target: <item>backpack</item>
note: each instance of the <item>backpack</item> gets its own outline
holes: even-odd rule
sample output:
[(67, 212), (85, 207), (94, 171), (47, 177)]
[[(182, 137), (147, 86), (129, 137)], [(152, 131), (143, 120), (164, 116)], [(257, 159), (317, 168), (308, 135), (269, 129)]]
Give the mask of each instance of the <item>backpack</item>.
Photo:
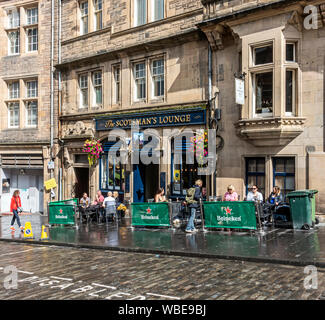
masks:
[(189, 188), (187, 191), (187, 194), (185, 199), (188, 205), (189, 204), (194, 204), (198, 202), (195, 200), (194, 199), (195, 191), (195, 187), (191, 187), (193, 188)]

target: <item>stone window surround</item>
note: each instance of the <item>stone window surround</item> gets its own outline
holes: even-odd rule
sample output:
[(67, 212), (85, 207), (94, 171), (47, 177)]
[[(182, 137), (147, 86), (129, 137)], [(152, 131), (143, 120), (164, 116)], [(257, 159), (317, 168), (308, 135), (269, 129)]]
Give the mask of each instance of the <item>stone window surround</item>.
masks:
[[(37, 128), (38, 125), (31, 126), (27, 125), (27, 103), (29, 102), (36, 101), (38, 107), (39, 105), (39, 92), (38, 87), (36, 91), (37, 95), (33, 97), (27, 97), (27, 83), (31, 81), (37, 81), (37, 88), (38, 86), (38, 76), (34, 75), (27, 77), (23, 77), (11, 79), (4, 79), (8, 90), (7, 89), (8, 94), (4, 102), (8, 111), (8, 107), (10, 103), (19, 103), (19, 123), (18, 127), (9, 127), (9, 114), (7, 111), (7, 119), (8, 129), (17, 128), (21, 129), (28, 128)], [(19, 82), (19, 97), (11, 99), (9, 97), (9, 84), (13, 82)], [(40, 112), (38, 108), (37, 114)], [(38, 120), (38, 115), (37, 118)]]
[[(285, 38), (283, 32), (283, 28), (277, 28), (266, 31), (252, 34), (242, 37), (242, 70), (246, 73), (245, 84), (245, 103), (242, 109), (242, 119), (254, 119), (253, 110), (253, 94), (252, 76), (259, 72), (273, 70), (273, 113), (272, 117), (284, 117), (289, 115), (285, 113), (285, 83), (286, 69), (291, 70), (295, 70), (296, 76), (296, 102), (295, 100), (296, 107), (294, 111), (291, 115), (297, 117), (301, 116), (301, 100), (300, 96), (301, 90), (301, 73), (299, 65), (299, 42), (300, 38)], [(272, 64), (254, 66), (253, 61), (252, 48), (273, 42), (273, 59), (274, 63)], [(296, 42), (296, 51), (298, 60), (295, 62), (288, 62), (285, 57), (287, 41), (288, 43)]]
[[(104, 21), (106, 21), (106, 17), (105, 8), (106, 8), (105, 1), (102, 1), (102, 11), (101, 9), (102, 15), (102, 25), (100, 29), (96, 29), (95, 22), (95, 10), (94, 1), (92, 0), (78, 0), (77, 11), (76, 15), (77, 17), (77, 37), (80, 36), (84, 36), (90, 33), (97, 32), (105, 28), (104, 25)], [(86, 33), (82, 33), (81, 30), (81, 17), (82, 19), (81, 13), (80, 4), (84, 2), (88, 2), (88, 29)]]
[(164, 9), (163, 18), (159, 20), (154, 20), (154, 1), (156, 0), (145, 0), (146, 4), (146, 19), (145, 24), (137, 25), (135, 21), (136, 21), (135, 17), (136, 3), (137, 0), (131, 0), (131, 11), (130, 18), (131, 16), (130, 26), (135, 27), (139, 27), (143, 25), (145, 25), (149, 23), (162, 20), (166, 18), (166, 8), (167, 2), (168, 1), (164, 0), (164, 5), (163, 3)]
[[(76, 71), (75, 75), (76, 91), (78, 94), (76, 95), (77, 99), (76, 104), (78, 113), (79, 111), (83, 112), (94, 109), (103, 107), (105, 99), (105, 79), (104, 68), (105, 67), (101, 66), (96, 68), (84, 70), (80, 70)], [(101, 80), (102, 82), (102, 104), (100, 105), (96, 105), (94, 104), (95, 98), (95, 92), (93, 84), (93, 74), (96, 72), (101, 72), (102, 76)], [(80, 76), (88, 74), (87, 75), (88, 95), (88, 106), (86, 107), (81, 107), (80, 104), (81, 103), (80, 98), (80, 84), (79, 82)]]
[(14, 7), (8, 7), (3, 9), (8, 12), (11, 10), (16, 9), (19, 13), (20, 20), (19, 22), (19, 26), (12, 28), (9, 27), (8, 22), (6, 25), (5, 30), (7, 34), (7, 38), (9, 33), (9, 32), (16, 31), (20, 32), (19, 33), (19, 53), (11, 54), (10, 55), (9, 45), (10, 45), (8, 40), (8, 48), (7, 52), (8, 56), (18, 55), (23, 54), (33, 54), (38, 53), (38, 50), (30, 51), (27, 50), (27, 42), (28, 44), (27, 35), (27, 30), (33, 28), (38, 28), (39, 24), (39, 18), (37, 23), (33, 24), (28, 24), (27, 21), (27, 10), (30, 9), (37, 7), (38, 11), (37, 11), (39, 14), (39, 9), (38, 2), (34, 2), (23, 5), (25, 4), (20, 4)]
[[(152, 56), (140, 58), (134, 60), (130, 60), (131, 80), (131, 100), (132, 98), (131, 104), (135, 105), (139, 104), (143, 104), (165, 102), (167, 101), (166, 86), (166, 72), (167, 68), (166, 63), (166, 53), (158, 54)], [(165, 85), (164, 92), (164, 96), (158, 97), (154, 97), (153, 94), (152, 63), (154, 60), (158, 60), (163, 58), (164, 62), (164, 81)], [(135, 100), (134, 95), (135, 89), (134, 66), (137, 62), (138, 63), (143, 61), (145, 62), (146, 78), (146, 98), (139, 100)]]

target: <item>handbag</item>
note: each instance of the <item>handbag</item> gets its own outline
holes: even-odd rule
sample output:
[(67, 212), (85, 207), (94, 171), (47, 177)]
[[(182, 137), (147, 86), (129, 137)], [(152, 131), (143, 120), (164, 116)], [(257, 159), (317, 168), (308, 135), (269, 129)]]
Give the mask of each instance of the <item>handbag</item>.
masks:
[(20, 213), (23, 211), (23, 208), (18, 206), (17, 199), (15, 199), (16, 204), (17, 208), (17, 212)]

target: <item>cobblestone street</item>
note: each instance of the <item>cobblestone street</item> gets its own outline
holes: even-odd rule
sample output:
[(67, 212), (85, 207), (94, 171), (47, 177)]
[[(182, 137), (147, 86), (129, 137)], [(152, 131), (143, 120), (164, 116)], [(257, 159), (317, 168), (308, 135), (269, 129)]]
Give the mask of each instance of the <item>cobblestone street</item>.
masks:
[[(271, 299), (319, 299), (324, 290), (325, 278), (324, 269), (318, 268), (318, 289), (304, 289), (304, 279), (306, 275), (303, 267), (224, 260), (175, 257), (150, 254), (115, 252), (105, 250), (83, 249), (78, 249), (56, 246), (0, 243), (0, 299), (98, 299), (118, 300), (171, 299), (215, 299), (219, 300), (248, 299), (260, 300)], [(18, 289), (5, 289), (4, 280), (8, 276), (5, 272), (7, 266), (15, 266), (18, 270)]]

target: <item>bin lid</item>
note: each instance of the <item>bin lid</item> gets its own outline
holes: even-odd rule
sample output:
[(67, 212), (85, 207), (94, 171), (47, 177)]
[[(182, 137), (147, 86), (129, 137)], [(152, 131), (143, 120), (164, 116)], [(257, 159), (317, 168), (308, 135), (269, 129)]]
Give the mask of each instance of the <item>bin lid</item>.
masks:
[(295, 190), (297, 191), (293, 191), (287, 194), (286, 197), (294, 197), (311, 196), (315, 194), (318, 193), (318, 190)]

